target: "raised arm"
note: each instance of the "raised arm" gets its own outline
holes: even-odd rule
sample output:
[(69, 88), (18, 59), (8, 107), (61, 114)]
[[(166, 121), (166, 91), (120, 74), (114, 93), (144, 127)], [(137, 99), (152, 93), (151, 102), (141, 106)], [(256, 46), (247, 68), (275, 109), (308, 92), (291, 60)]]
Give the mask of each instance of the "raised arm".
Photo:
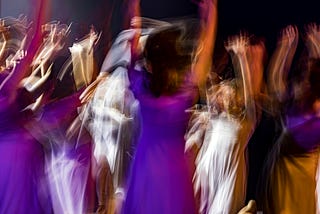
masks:
[(246, 109), (246, 115), (247, 119), (250, 119), (254, 121), (256, 116), (255, 107), (254, 94), (250, 67), (247, 55), (248, 52), (249, 40), (248, 36), (244, 34), (240, 34), (239, 36), (230, 37), (226, 44), (226, 48), (231, 54), (236, 77), (238, 82), (239, 91), (242, 92), (244, 100), (244, 105)]
[(268, 86), (269, 90), (273, 96), (273, 97), (277, 102), (282, 103), (285, 99), (286, 94), (287, 90), (287, 78), (297, 46), (298, 42), (298, 29), (294, 26), (289, 26), (283, 29), (279, 38), (277, 46), (275, 51), (270, 60), (268, 68)]
[(8, 103), (12, 103), (15, 99), (17, 94), (17, 90), (22, 79), (29, 75), (31, 71), (31, 67), (30, 67), (39, 47), (40, 47), (42, 37), (41, 26), (44, 19), (46, 10), (45, 9), (47, 0), (41, 0), (40, 3), (39, 10), (37, 18), (35, 25), (34, 35), (29, 46), (28, 46), (25, 57), (21, 61), (21, 62), (16, 64), (13, 68), (10, 74), (4, 81), (0, 86), (0, 97), (5, 98), (4, 102)]
[(94, 29), (91, 29), (90, 33), (81, 41), (73, 44), (73, 46), (69, 49), (71, 53), (72, 59), (73, 69), (73, 73), (77, 89), (79, 89), (85, 86), (86, 87), (93, 82), (94, 76), (96, 76), (95, 71), (93, 50), (96, 45), (98, 40), (99, 40), (100, 36), (98, 33), (96, 33)]
[(140, 0), (128, 0), (129, 6), (129, 10), (127, 13), (129, 17), (130, 23), (131, 26), (136, 28), (136, 31), (134, 36), (132, 40), (131, 46), (131, 50), (132, 58), (135, 59), (139, 54), (139, 39), (141, 35), (141, 19), (138, 19), (134, 17), (139, 17), (141, 16), (140, 5)]
[(8, 33), (8, 29), (5, 25), (4, 22), (5, 21), (0, 19), (0, 32), (2, 39), (2, 43), (0, 45), (1, 45), (0, 50), (0, 59), (2, 59), (4, 51), (6, 47), (7, 43), (7, 38), (6, 34)]
[(261, 40), (253, 44), (250, 44), (248, 51), (248, 60), (250, 65), (251, 75), (252, 89), (255, 97), (257, 97), (261, 95), (261, 91), (263, 87), (264, 83), (263, 78), (264, 69), (264, 65), (266, 58), (266, 51), (264, 43), (265, 42), (261, 41)]
[(200, 87), (204, 85), (206, 81), (212, 62), (212, 56), (214, 48), (216, 36), (217, 26), (218, 0), (205, 0), (199, 4), (200, 10), (200, 15), (202, 18), (202, 25), (199, 40), (199, 46), (197, 51), (198, 55), (196, 57), (196, 61), (194, 65), (193, 70), (195, 73), (195, 78), (196, 82)]
[(306, 38), (305, 43), (308, 49), (309, 57), (311, 58), (315, 58), (319, 59), (320, 57), (320, 26), (313, 23), (306, 26)]

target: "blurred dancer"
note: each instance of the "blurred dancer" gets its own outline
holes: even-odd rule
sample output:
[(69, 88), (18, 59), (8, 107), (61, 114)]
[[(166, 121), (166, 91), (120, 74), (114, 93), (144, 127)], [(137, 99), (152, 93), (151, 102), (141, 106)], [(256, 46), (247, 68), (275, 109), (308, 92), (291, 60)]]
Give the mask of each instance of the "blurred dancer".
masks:
[(203, 85), (210, 66), (210, 61), (213, 49), (216, 26), (217, 2), (205, 1), (200, 5), (203, 24), (200, 39), (202, 47), (190, 74), (192, 53), (185, 45), (185, 31), (178, 25), (167, 26), (156, 29), (150, 34), (146, 42), (144, 53), (147, 71), (140, 72), (133, 69), (129, 71), (132, 90), (140, 104), (142, 125), (142, 133), (137, 148), (129, 182), (126, 199), (122, 213), (197, 213), (195, 206), (191, 179), (184, 154), (184, 135), (189, 117), (185, 111), (196, 102), (198, 91), (196, 85)]
[[(256, 106), (254, 97), (260, 86), (253, 87), (253, 81), (261, 76), (262, 70), (255, 68), (254, 63), (260, 63), (262, 54), (260, 44), (249, 48), (249, 41), (248, 37), (244, 35), (229, 38), (225, 48), (230, 52), (234, 66), (236, 79), (230, 80), (226, 80), (216, 85), (212, 85), (207, 91), (208, 107), (203, 111), (195, 112), (196, 119), (192, 123), (199, 128), (192, 127), (188, 135), (188, 149), (195, 144), (201, 147), (196, 160), (196, 168), (194, 180), (195, 190), (200, 198), (200, 213), (236, 213), (244, 206), (246, 193), (247, 171), (245, 153), (247, 144), (253, 132), (256, 125)], [(250, 50), (251, 58), (248, 57)], [(252, 56), (256, 57), (254, 60)]]
[(260, 197), (263, 213), (317, 213), (316, 192), (316, 176), (319, 153), (318, 149), (320, 136), (318, 131), (319, 125), (319, 80), (320, 75), (319, 56), (319, 28), (315, 25), (310, 25), (307, 30), (306, 35), (306, 47), (308, 47), (308, 54), (299, 68), (301, 79), (292, 83), (293, 97), (291, 102), (287, 77), (298, 42), (298, 31), (296, 27), (289, 26), (283, 30), (278, 42), (278, 46), (276, 50), (276, 54), (273, 58), (270, 75), (271, 79), (269, 87), (273, 92), (273, 99), (280, 110), (278, 114), (282, 123), (283, 130), (281, 135), (271, 151), (267, 164), (261, 188), (263, 193)]
[[(51, 213), (52, 211), (48, 198), (48, 194), (44, 174), (44, 160), (42, 147), (24, 127), (30, 119), (30, 114), (22, 110), (34, 101), (30, 93), (26, 93), (26, 89), (21, 89), (21, 83), (22, 79), (30, 75), (31, 68), (30, 67), (38, 49), (41, 44), (41, 27), (43, 15), (43, 11), (40, 10), (38, 19), (34, 26), (35, 33), (28, 48), (20, 50), (23, 52), (27, 50), (27, 55), (20, 57), (11, 65), (7, 68), (9, 71), (1, 83), (0, 88), (0, 115), (1, 119), (0, 130), (0, 192), (0, 213)], [(45, 6), (45, 1), (42, 1), (42, 6)]]
[[(130, 88), (128, 70), (131, 66), (131, 62), (135, 62), (137, 70), (141, 68), (141, 51), (144, 46), (145, 40), (153, 29), (162, 26), (166, 26), (170, 23), (141, 17), (133, 17), (131, 21), (131, 28), (121, 32), (113, 44), (105, 59), (98, 77), (85, 91), (82, 96), (83, 102), (89, 102), (84, 117), (84, 123), (93, 137), (94, 147), (94, 156), (97, 163), (96, 173), (98, 200), (99, 206), (98, 213), (110, 213), (119, 212), (125, 196), (127, 180), (137, 141), (140, 132), (139, 103), (135, 98)], [(138, 34), (140, 38), (135, 40)]]
[(129, 87), (130, 85), (128, 74), (128, 68), (132, 59), (131, 52), (131, 42), (138, 29), (131, 29), (121, 32), (113, 44), (105, 59), (98, 77), (84, 92), (81, 97), (83, 102), (88, 102), (82, 118), (84, 126), (87, 128), (93, 139), (94, 158), (97, 166), (94, 170), (95, 177), (97, 184), (98, 206), (97, 213), (115, 213), (120, 207), (124, 197), (130, 163), (132, 162), (133, 152), (139, 131), (139, 120), (138, 116), (139, 104), (135, 98)]
[[(67, 97), (61, 98), (64, 94), (60, 94), (52, 99), (51, 94), (45, 95), (49, 99), (40, 109), (37, 114), (38, 118), (31, 126), (30, 128), (39, 141), (45, 145), (46, 149), (46, 161), (47, 179), (49, 184), (52, 203), (54, 213), (84, 213), (93, 211), (93, 205), (94, 191), (91, 173), (91, 138), (87, 132), (82, 128), (79, 114), (82, 104), (79, 98), (83, 91), (82, 89), (90, 83), (94, 72), (93, 55), (93, 50), (98, 34), (92, 30), (85, 38), (73, 44), (70, 50), (71, 54), (70, 59), (70, 63), (66, 62), (66, 65), (61, 67), (57, 73), (58, 79), (71, 74), (74, 79), (74, 84), (64, 85), (64, 89), (79, 90)], [(50, 46), (46, 46), (43, 50), (50, 49)], [(66, 25), (64, 30), (69, 31)], [(58, 29), (52, 31), (59, 33)], [(73, 66), (70, 70), (71, 63)]]

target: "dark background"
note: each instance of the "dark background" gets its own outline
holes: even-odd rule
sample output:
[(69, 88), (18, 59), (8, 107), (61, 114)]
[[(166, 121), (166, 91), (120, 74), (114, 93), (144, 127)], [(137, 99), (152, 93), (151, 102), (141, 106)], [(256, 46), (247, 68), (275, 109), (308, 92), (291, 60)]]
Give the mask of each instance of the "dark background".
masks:
[[(269, 38), (274, 38), (282, 27), (288, 24), (297, 24), (302, 30), (303, 24), (311, 22), (320, 22), (319, 7), (320, 0), (303, 0), (299, 1), (281, 0), (219, 0), (219, 35), (226, 36), (237, 32), (242, 29), (245, 29), (252, 33)], [(72, 22), (85, 25), (94, 24), (100, 30), (108, 31), (114, 37), (124, 25), (123, 20), (127, 5), (127, 0), (51, 0), (51, 12), (48, 19), (57, 19), (63, 22)], [(143, 16), (163, 19), (161, 18), (192, 16), (197, 15), (197, 5), (189, 0), (141, 0), (141, 11)], [(10, 15), (16, 16), (22, 13), (31, 16), (35, 7), (35, 0), (0, 0), (1, 6), (1, 17)], [(111, 18), (111, 23), (107, 21)]]
[[(278, 33), (284, 27), (289, 24), (296, 24), (302, 33), (304, 24), (312, 22), (316, 22), (320, 23), (320, 7), (318, 4), (319, 0), (303, 0), (299, 1), (281, 0), (220, 0), (218, 8), (219, 12), (218, 31), (218, 36), (220, 40), (224, 40), (229, 35), (237, 33), (241, 30), (246, 30), (253, 34), (266, 39), (266, 43), (269, 53), (274, 47)], [(56, 0), (53, 4), (52, 19), (60, 19), (66, 22), (70, 21), (88, 24), (93, 24), (100, 30), (104, 31), (103, 35), (109, 39), (114, 38), (120, 30), (126, 26), (124, 18), (128, 7), (130, 7), (125, 0), (70, 0), (62, 2), (62, 0)], [(141, 0), (141, 12), (142, 16), (160, 19), (176, 17), (193, 17), (197, 16), (197, 5), (189, 0)]]
[[(267, 49), (270, 54), (273, 50), (277, 36), (282, 28), (289, 24), (296, 24), (299, 28), (302, 38), (304, 25), (313, 22), (320, 24), (320, 0), (303, 0), (299, 1), (281, 0), (219, 0), (218, 38), (222, 41), (229, 35), (237, 33), (241, 30), (246, 30), (250, 33), (265, 38)], [(74, 22), (74, 26), (73, 30), (75, 34), (88, 33), (87, 27), (91, 24), (95, 26), (97, 30), (104, 32), (97, 51), (98, 66), (101, 64), (111, 42), (115, 37), (128, 23), (125, 23), (126, 12), (129, 6), (126, 2), (129, 0), (51, 0), (50, 12), (48, 15), (48, 20), (59, 20), (64, 23)], [(249, 171), (247, 199), (257, 199), (255, 195), (258, 179), (266, 156), (277, 136), (277, 124), (272, 117), (263, 112), (261, 121), (249, 143), (248, 147), (249, 151)], [(197, 5), (189, 0), (141, 0), (141, 10), (142, 16), (161, 19), (165, 19), (175, 17), (184, 17), (188, 18), (197, 16)], [(17, 16), (22, 13), (26, 14), (30, 17), (33, 16), (36, 0), (0, 0), (1, 6), (1, 17), (8, 16)], [(299, 46), (304, 46), (301, 41)]]
[[(300, 27), (312, 21), (319, 22), (320, 20), (318, 0), (303, 0), (299, 1), (281, 0), (219, 0), (219, 32), (225, 35), (236, 32), (241, 29), (246, 29), (253, 33), (260, 35), (269, 36), (277, 32), (283, 27), (288, 24), (296, 24)], [(53, 9), (52, 16), (59, 18), (68, 18), (68, 16), (75, 21), (80, 21), (96, 23), (100, 26), (107, 16), (112, 16), (113, 31), (117, 31), (121, 27), (126, 7), (128, 6), (126, 2), (122, 0), (66, 0), (68, 1), (55, 0), (53, 4)], [(141, 0), (141, 12), (143, 16), (155, 18), (163, 18), (176, 17), (193, 16), (197, 14), (197, 6), (189, 0)], [(64, 7), (65, 13), (60, 12)]]

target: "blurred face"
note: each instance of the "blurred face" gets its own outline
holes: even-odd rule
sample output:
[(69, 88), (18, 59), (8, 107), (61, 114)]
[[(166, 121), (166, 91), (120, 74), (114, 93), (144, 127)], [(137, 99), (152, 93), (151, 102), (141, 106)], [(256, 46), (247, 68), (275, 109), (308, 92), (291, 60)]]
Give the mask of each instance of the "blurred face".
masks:
[(223, 111), (227, 111), (230, 101), (232, 100), (230, 96), (231, 94), (230, 92), (231, 88), (225, 84), (221, 84), (216, 88), (210, 89), (212, 90), (208, 93), (211, 93), (210, 98), (210, 105), (215, 106), (215, 108), (219, 111), (217, 112)]
[(236, 89), (227, 83), (223, 83), (215, 90), (213, 89), (211, 93), (209, 103), (210, 101), (210, 105), (215, 107), (218, 112), (227, 112), (227, 113), (236, 115), (241, 112), (242, 107), (243, 109), (243, 104), (241, 99), (236, 92)]
[(222, 110), (225, 109), (225, 105), (223, 93), (219, 93), (216, 98), (215, 100), (216, 104), (218, 107), (218, 108)]

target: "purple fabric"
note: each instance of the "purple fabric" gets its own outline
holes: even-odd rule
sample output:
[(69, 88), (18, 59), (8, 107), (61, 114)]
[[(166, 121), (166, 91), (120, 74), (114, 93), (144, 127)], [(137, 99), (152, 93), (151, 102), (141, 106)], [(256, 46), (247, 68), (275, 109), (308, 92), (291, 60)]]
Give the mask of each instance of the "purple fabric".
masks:
[[(191, 86), (187, 86), (179, 92), (172, 96), (163, 96), (156, 98), (149, 93), (144, 84), (140, 84), (140, 88), (132, 82), (134, 94), (140, 103), (142, 124), (142, 131), (140, 140), (137, 149), (131, 175), (129, 182), (126, 200), (123, 209), (123, 213), (138, 214), (156, 213), (167, 214), (181, 214), (196, 213), (193, 192), (191, 176), (189, 173), (187, 164), (184, 154), (184, 136), (189, 117), (185, 110), (192, 106), (195, 98), (195, 88)], [(141, 78), (132, 78), (130, 79), (141, 83)]]
[(77, 107), (80, 105), (79, 92), (62, 99), (52, 102), (44, 106), (40, 121), (32, 126), (40, 130), (40, 137), (49, 148), (46, 152), (46, 163), (45, 165), (52, 203), (54, 213), (87, 213), (87, 211), (92, 210), (92, 194), (93, 190), (90, 178), (91, 156), (91, 138), (85, 131), (80, 133), (78, 129), (72, 130), (75, 132), (71, 139), (65, 136), (71, 122), (77, 117)]
[(46, 181), (44, 175), (44, 157), (41, 145), (34, 140), (26, 130), (19, 126), (10, 125), (9, 129), (0, 133), (0, 213), (5, 213), (26, 214), (30, 213), (34, 214), (41, 213), (51, 213), (51, 206), (48, 197), (48, 191)]
[(320, 118), (314, 116), (310, 118), (306, 118), (302, 115), (298, 116), (288, 116), (288, 131), (290, 132), (293, 137), (296, 144), (305, 151), (311, 151), (318, 147), (320, 143), (320, 130), (319, 132), (320, 124)]

